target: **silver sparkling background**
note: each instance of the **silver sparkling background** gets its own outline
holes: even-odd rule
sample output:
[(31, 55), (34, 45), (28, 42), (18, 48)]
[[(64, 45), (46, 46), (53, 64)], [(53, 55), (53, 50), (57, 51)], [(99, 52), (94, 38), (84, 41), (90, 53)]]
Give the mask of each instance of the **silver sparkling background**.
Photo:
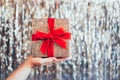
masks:
[(70, 43), (71, 59), (57, 64), (53, 64), (48, 66), (43, 66), (35, 68), (30, 75), (27, 80), (120, 80), (120, 1), (118, 0), (0, 0), (0, 80), (5, 80), (6, 77), (14, 70), (25, 60), (27, 56), (31, 54), (30, 47), (28, 42), (29, 38), (31, 35), (31, 19), (34, 18), (46, 18), (50, 17), (59, 18), (69, 18), (70, 22), (70, 30), (72, 34), (72, 39)]

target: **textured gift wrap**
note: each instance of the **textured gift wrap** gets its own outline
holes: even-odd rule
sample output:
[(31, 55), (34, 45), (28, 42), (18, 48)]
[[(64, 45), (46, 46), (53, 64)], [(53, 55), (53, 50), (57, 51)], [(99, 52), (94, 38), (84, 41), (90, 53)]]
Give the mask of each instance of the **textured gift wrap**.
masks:
[[(38, 31), (48, 34), (46, 33), (49, 33), (50, 32), (48, 23), (48, 19), (46, 18), (42, 19), (33, 19), (32, 22), (32, 35), (37, 33), (35, 32)], [(53, 48), (54, 53), (54, 57), (59, 57), (57, 58), (64, 57), (69, 57), (70, 53), (69, 52), (69, 40), (68, 39), (64, 39), (64, 40), (66, 43), (66, 48), (63, 48), (54, 42), (53, 43), (54, 47)], [(31, 44), (32, 48), (32, 53), (34, 56), (41, 57), (52, 57), (47, 55), (49, 54), (47, 53), (43, 54), (41, 50), (40, 49), (41, 46), (44, 40), (45, 39), (39, 39), (41, 40), (32, 41), (32, 46)], [(69, 20), (67, 19), (54, 19), (54, 30), (58, 30), (56, 29), (61, 28), (66, 32), (69, 33)], [(62, 44), (61, 42), (60, 44)]]

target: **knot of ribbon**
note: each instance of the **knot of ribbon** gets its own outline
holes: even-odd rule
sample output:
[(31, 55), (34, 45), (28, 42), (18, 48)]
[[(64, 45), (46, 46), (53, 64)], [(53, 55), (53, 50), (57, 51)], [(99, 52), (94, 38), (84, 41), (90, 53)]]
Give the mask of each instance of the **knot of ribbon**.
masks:
[(69, 32), (65, 32), (62, 27), (60, 27), (54, 30), (54, 23), (55, 19), (53, 18), (48, 18), (47, 24), (48, 22), (49, 33), (45, 33), (40, 31), (36, 31), (36, 33), (34, 34), (32, 34), (32, 41), (44, 40), (43, 41), (42, 45), (41, 43), (40, 51), (44, 54), (45, 54), (49, 57), (54, 57), (54, 42), (58, 45), (65, 49), (66, 47), (66, 41), (63, 39), (70, 39), (71, 38), (71, 34)]

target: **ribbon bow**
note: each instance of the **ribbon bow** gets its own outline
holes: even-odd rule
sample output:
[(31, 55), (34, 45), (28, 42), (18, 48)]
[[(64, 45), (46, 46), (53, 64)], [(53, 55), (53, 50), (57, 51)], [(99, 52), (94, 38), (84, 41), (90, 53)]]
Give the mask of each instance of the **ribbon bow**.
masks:
[(64, 39), (70, 39), (71, 38), (71, 34), (69, 32), (65, 32), (62, 27), (58, 28), (59, 29), (54, 30), (54, 18), (48, 18), (48, 27), (50, 31), (49, 33), (39, 32), (41, 31), (36, 31), (36, 33), (34, 34), (32, 34), (32, 41), (43, 40), (44, 40), (40, 48), (40, 50), (43, 54), (47, 54), (48, 57), (53, 57), (54, 55), (54, 42), (58, 45), (65, 49), (66, 47), (66, 43)]

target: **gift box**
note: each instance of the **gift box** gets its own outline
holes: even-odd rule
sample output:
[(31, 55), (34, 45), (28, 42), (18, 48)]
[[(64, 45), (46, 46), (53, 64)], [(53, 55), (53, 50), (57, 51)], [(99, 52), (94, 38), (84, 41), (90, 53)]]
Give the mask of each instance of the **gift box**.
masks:
[(50, 18), (47, 18), (43, 19), (33, 19), (32, 22), (32, 45), (31, 43), (32, 49), (32, 53), (34, 56), (41, 57), (59, 57), (57, 58), (64, 57), (69, 57), (70, 53), (69, 52), (69, 42), (71, 35), (69, 31), (69, 20), (67, 19), (58, 19)]

